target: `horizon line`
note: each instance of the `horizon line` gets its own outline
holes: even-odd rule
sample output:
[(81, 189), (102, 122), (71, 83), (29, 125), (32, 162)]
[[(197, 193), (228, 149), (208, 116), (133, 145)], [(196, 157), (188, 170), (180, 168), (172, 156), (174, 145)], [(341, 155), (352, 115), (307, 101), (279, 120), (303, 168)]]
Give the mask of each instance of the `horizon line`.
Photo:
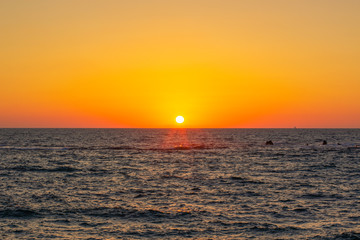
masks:
[(0, 127), (0, 129), (295, 129), (293, 130), (300, 129), (360, 129), (360, 127), (212, 127), (161, 127)]

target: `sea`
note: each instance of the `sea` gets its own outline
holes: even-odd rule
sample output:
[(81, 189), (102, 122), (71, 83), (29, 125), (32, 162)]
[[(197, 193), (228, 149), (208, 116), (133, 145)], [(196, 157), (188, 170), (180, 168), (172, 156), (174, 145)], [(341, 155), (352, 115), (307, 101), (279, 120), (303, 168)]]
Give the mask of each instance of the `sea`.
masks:
[(0, 239), (360, 239), (360, 129), (178, 129), (0, 129)]

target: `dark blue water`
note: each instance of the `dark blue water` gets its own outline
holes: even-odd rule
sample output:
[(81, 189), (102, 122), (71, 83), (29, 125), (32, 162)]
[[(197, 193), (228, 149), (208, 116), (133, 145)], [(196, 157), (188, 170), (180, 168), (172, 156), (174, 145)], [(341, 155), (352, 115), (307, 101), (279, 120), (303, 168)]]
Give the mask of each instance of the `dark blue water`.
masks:
[[(222, 239), (360, 239), (360, 129), (0, 129), (0, 239)], [(275, 145), (264, 145), (270, 139)], [(328, 145), (322, 145), (325, 139)]]

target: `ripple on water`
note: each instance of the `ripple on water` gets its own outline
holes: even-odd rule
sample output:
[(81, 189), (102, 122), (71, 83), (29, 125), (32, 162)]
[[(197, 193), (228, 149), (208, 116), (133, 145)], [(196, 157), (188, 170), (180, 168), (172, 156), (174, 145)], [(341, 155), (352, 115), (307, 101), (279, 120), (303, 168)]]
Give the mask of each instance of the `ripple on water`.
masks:
[[(282, 129), (191, 129), (183, 130), (155, 129), (0, 129), (0, 238), (7, 239), (77, 239), (148, 239), (310, 239), (360, 239), (358, 205), (360, 196), (359, 185), (359, 149), (360, 130)], [(265, 142), (271, 139), (274, 145), (265, 146)], [(320, 145), (326, 138), (328, 146)]]

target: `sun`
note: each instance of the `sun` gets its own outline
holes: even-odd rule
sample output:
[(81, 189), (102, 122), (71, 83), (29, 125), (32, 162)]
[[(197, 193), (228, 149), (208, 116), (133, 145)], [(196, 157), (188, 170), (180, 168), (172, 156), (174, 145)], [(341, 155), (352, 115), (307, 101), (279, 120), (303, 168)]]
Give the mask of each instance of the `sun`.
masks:
[(177, 116), (176, 118), (176, 122), (181, 124), (182, 123), (184, 122), (184, 117), (182, 116)]

